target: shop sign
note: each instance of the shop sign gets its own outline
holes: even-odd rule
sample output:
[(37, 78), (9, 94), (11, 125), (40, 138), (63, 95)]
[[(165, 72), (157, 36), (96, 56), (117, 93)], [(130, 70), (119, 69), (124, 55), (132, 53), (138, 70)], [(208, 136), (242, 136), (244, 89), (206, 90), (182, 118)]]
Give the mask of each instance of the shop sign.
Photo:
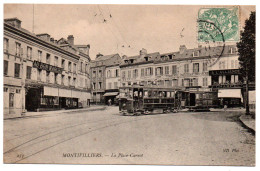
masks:
[(214, 75), (236, 75), (240, 74), (240, 73), (239, 69), (232, 69), (228, 70), (213, 70), (209, 71), (209, 75), (213, 76)]
[(33, 63), (33, 67), (43, 70), (46, 70), (47, 71), (56, 73), (61, 74), (63, 70), (63, 68), (61, 68), (54, 66), (44, 63), (38, 61), (34, 61)]

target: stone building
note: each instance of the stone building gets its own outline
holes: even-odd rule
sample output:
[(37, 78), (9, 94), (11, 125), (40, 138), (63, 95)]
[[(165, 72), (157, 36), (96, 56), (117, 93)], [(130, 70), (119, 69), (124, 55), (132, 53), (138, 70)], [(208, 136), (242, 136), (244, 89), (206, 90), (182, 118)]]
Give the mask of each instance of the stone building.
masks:
[(22, 28), (20, 20), (16, 18), (4, 19), (4, 111), (5, 117), (9, 117), (18, 116), (27, 111), (54, 110), (64, 108), (69, 108), (86, 107), (88, 104), (91, 97), (90, 91), (89, 66), (90, 59), (88, 53), (89, 45), (76, 47), (68, 43), (69, 47), (65, 47), (65, 43), (61, 41), (54, 40), (49, 34), (34, 34)]
[[(115, 94), (118, 92), (118, 88), (114, 88), (119, 86), (120, 82), (118, 73), (119, 73), (119, 64), (121, 60), (121, 57), (117, 54), (107, 55), (105, 56), (101, 54), (97, 54), (96, 59), (92, 61), (91, 62), (91, 74), (92, 94), (92, 102), (96, 104), (105, 104), (109, 98), (109, 97), (113, 99), (114, 99)], [(108, 94), (105, 95), (106, 91)]]
[(127, 86), (136, 84), (147, 85), (157, 85), (160, 87), (171, 87), (185, 91), (216, 91), (220, 100), (221, 99), (231, 107), (240, 106), (243, 101), (243, 92), (244, 86), (241, 81), (242, 79), (239, 72), (239, 66), (237, 50), (235, 45), (231, 45), (211, 47), (204, 47), (200, 46), (193, 49), (187, 49), (184, 45), (180, 45), (179, 51), (170, 53), (160, 54), (159, 52), (149, 53), (143, 48), (138, 56), (123, 57), (120, 67), (121, 73), (121, 86)]

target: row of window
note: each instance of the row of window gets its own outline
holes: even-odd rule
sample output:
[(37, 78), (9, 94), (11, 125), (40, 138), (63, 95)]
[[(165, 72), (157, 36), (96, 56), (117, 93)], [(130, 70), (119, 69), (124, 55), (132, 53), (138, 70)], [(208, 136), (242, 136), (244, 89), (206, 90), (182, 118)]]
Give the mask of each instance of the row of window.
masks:
[[(219, 69), (225, 69), (229, 68), (227, 63), (225, 62), (227, 61), (219, 61)], [(238, 60), (231, 60), (231, 66), (229, 67), (234, 68), (238, 68), (239, 66)]]
[[(145, 85), (150, 85), (154, 84), (162, 86), (174, 87), (178, 87), (179, 86), (178, 79), (175, 79), (171, 80), (159, 80), (155, 82), (151, 81), (141, 81), (140, 84)], [(188, 87), (199, 86), (198, 82), (198, 78), (184, 78), (186, 79), (181, 79), (181, 86)], [(208, 79), (209, 78), (205, 77), (203, 79), (203, 86), (208, 86)], [(132, 82), (127, 82), (129, 83), (122, 83), (122, 86), (131, 85), (132, 85), (132, 83)], [(134, 84), (137, 84), (137, 82), (136, 82), (133, 83)]]
[[(170, 75), (170, 66), (167, 66), (163, 67), (156, 67), (155, 70), (155, 75)], [(154, 69), (151, 67), (147, 67), (149, 68), (142, 68), (141, 71), (141, 77), (145, 76), (149, 76), (153, 75)], [(133, 78), (137, 78), (138, 76), (138, 69), (134, 69), (133, 71), (129, 70), (127, 73), (127, 78), (132, 78), (132, 72), (133, 74)], [(193, 63), (193, 73), (199, 73), (200, 70), (199, 67), (200, 64), (198, 63)], [(177, 65), (172, 65), (172, 75), (176, 75), (178, 72)], [(189, 73), (189, 64), (184, 64), (184, 73)], [(208, 71), (208, 67), (207, 63), (203, 63), (203, 72)], [(122, 78), (126, 78), (126, 71), (122, 71)]]
[(95, 81), (92, 85), (93, 90), (99, 89), (103, 89), (103, 85), (102, 82), (98, 82), (96, 85)]
[[(14, 68), (14, 77), (17, 78), (21, 78), (21, 64), (15, 63)], [(32, 72), (32, 68), (31, 66), (27, 66), (26, 71), (26, 79), (31, 79)], [(69, 86), (75, 86), (76, 84), (76, 78), (73, 78), (73, 79), (69, 76), (68, 75), (68, 80)], [(8, 61), (4, 60), (4, 75), (8, 75)], [(38, 69), (37, 72), (37, 80), (40, 81), (42, 80), (42, 70)], [(46, 71), (46, 82), (49, 83), (50, 83), (50, 72), (48, 71)], [(54, 83), (57, 84), (58, 84), (58, 75), (56, 72), (54, 75)], [(61, 84), (64, 85), (65, 77), (65, 75), (61, 75)], [(87, 79), (85, 79), (85, 87), (87, 87)], [(83, 85), (83, 83), (80, 83), (80, 85)], [(71, 82), (72, 80), (72, 84), (70, 84)]]
[(107, 89), (118, 89), (118, 82), (114, 82), (113, 84), (113, 88), (112, 85), (112, 83), (110, 82), (109, 81)]
[(115, 77), (119, 77), (119, 69), (115, 69), (114, 72), (114, 74), (112, 74), (112, 70), (108, 70), (107, 73), (107, 78)]
[[(23, 55), (23, 49), (21, 47), (21, 43), (16, 42), (16, 46), (15, 55), (20, 57), (21, 56)], [(88, 64), (83, 65), (85, 64), (82, 61), (80, 64), (80, 71), (83, 72), (88, 73)], [(41, 62), (44, 62), (43, 54), (44, 53), (40, 50), (37, 51), (38, 56), (37, 60)], [(9, 40), (6, 38), (4, 38), (4, 51), (7, 52), (8, 52), (9, 46)], [(27, 47), (27, 57), (28, 59), (32, 59), (32, 47), (28, 46)], [(58, 56), (54, 56), (54, 66), (59, 67), (59, 58)], [(51, 55), (48, 53), (46, 53), (46, 62), (47, 64), (51, 64)], [(66, 60), (64, 59), (61, 60), (61, 65), (60, 65), (64, 70), (66, 65)], [(68, 71), (72, 72), (72, 62), (69, 61), (68, 64)], [(76, 72), (77, 66), (75, 62), (73, 65), (73, 72)]]

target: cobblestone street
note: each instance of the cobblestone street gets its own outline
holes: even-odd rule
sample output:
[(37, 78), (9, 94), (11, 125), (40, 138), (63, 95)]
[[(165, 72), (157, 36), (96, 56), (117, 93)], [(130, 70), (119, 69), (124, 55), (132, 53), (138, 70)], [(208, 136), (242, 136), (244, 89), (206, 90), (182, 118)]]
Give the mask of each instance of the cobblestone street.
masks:
[(4, 159), (5, 163), (83, 163), (95, 163), (100, 164), (104, 163), (117, 164), (155, 164), (186, 165), (236, 165), (251, 166), (255, 164), (255, 137), (248, 132), (238, 121), (238, 117), (242, 114), (242, 110), (205, 112), (201, 113), (184, 112), (165, 114), (133, 116), (122, 116), (119, 114), (118, 107), (107, 107), (106, 110), (88, 111), (67, 111), (57, 114), (52, 113), (44, 115), (40, 115), (14, 119), (4, 120)]

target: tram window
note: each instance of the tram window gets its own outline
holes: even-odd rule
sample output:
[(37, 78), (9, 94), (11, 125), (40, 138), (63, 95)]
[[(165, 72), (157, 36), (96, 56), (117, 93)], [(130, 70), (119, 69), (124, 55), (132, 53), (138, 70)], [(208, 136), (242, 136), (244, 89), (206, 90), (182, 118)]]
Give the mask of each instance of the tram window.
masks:
[(153, 97), (157, 97), (157, 91), (153, 91)]
[(139, 93), (139, 97), (143, 97), (143, 92), (141, 90)]
[(171, 92), (167, 92), (167, 97), (172, 97), (171, 94)]
[(148, 97), (151, 97), (152, 95), (152, 91), (150, 89), (148, 92)]
[(200, 99), (200, 94), (196, 94), (196, 99)]
[(144, 91), (144, 97), (148, 97), (148, 91), (146, 91), (148, 90)]
[(138, 91), (134, 91), (134, 97), (138, 97)]
[(162, 93), (163, 92), (159, 91), (159, 97), (162, 97)]
[(207, 98), (206, 93), (203, 93), (203, 98), (206, 99)]

